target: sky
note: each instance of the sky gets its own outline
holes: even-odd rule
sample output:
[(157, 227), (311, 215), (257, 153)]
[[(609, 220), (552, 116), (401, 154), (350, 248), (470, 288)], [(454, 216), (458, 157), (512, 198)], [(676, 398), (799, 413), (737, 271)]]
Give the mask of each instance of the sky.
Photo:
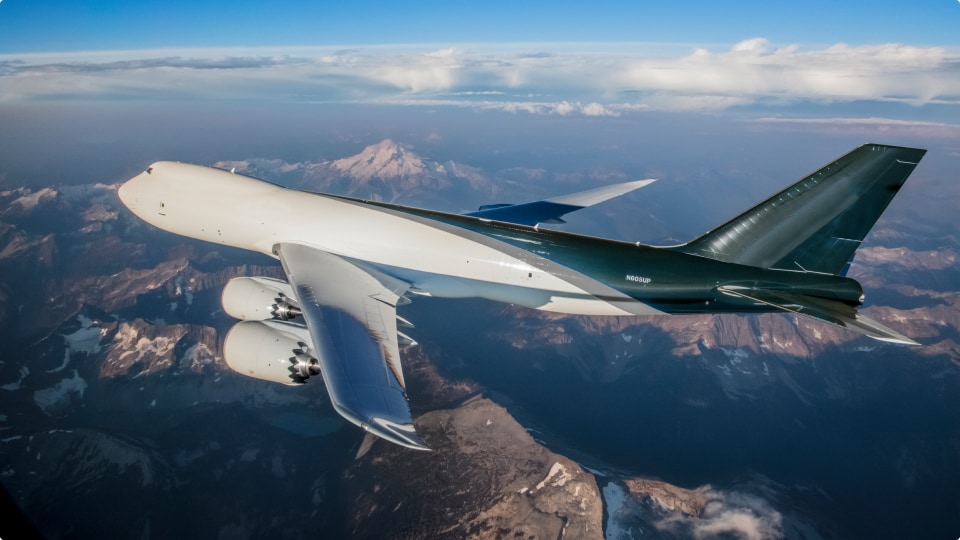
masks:
[(955, 106), (960, 98), (960, 2), (941, 0), (914, 2), (738, 2), (735, 8), (720, 2), (562, 2), (421, 2), (271, 2), (95, 1), (91, 2), (0, 0), (0, 102), (76, 99), (249, 99), (269, 101), (363, 103), (489, 108), (538, 114), (613, 116), (636, 110), (723, 110), (746, 105), (780, 106), (801, 103), (860, 102), (930, 106), (934, 116), (956, 116)]
[[(383, 2), (121, 1), (0, 0), (0, 180), (27, 173), (27, 164), (117, 154), (141, 161), (150, 153), (136, 148), (151, 146), (161, 158), (177, 151), (192, 159), (224, 159), (224, 147), (270, 155), (277, 147), (294, 148), (298, 137), (318, 135), (309, 123), (329, 125), (328, 133), (375, 120), (398, 125), (431, 115), (435, 122), (466, 111), (474, 117), (447, 121), (445, 129), (468, 132), (473, 124), (499, 129), (488, 120), (508, 115), (511, 127), (525, 118), (550, 117), (567, 122), (547, 129), (557, 134), (574, 128), (573, 118), (597, 119), (588, 129), (633, 122), (643, 129), (653, 117), (672, 126), (673, 144), (683, 144), (683, 131), (710, 115), (758, 128), (807, 132), (849, 132), (902, 145), (939, 140), (947, 151), (959, 153), (960, 115), (960, 3), (955, 0), (812, 2), (563, 2)], [(244, 130), (252, 132), (242, 149), (239, 138)], [(211, 150), (207, 155), (196, 150), (197, 143)], [(286, 138), (280, 120), (290, 126)]]
[(296, 1), (215, 0), (199, 2), (181, 0), (101, 1), (79, 2), (64, 0), (3, 0), (0, 4), (0, 52), (29, 52), (242, 46), (359, 45), (410, 43), (600, 42), (733, 43), (753, 37), (765, 37), (777, 44), (821, 45), (842, 42), (854, 44), (894, 42), (924, 46), (957, 45), (960, 34), (960, 4), (954, 0), (891, 1), (887, 0), (832, 2), (821, 0), (798, 2), (749, 0), (735, 3), (693, 0), (683, 2), (615, 1), (573, 2), (564, 0), (517, 2), (498, 0), (472, 2)]

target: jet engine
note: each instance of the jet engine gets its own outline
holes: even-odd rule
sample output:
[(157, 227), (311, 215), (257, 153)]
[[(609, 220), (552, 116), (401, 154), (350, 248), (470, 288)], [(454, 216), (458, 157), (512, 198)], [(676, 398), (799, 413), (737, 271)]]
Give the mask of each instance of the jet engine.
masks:
[(288, 320), (301, 314), (300, 308), (295, 299), (292, 288), (287, 282), (275, 279), (263, 277), (238, 277), (230, 280), (224, 288), (222, 295), (222, 305), (225, 312), (235, 318), (248, 321), (256, 321), (273, 319)]
[(227, 365), (236, 372), (259, 379), (290, 385), (303, 384), (310, 376), (320, 375), (320, 368), (306, 327), (292, 323), (269, 320), (265, 321), (241, 321), (234, 325), (227, 334), (223, 345), (224, 355)]

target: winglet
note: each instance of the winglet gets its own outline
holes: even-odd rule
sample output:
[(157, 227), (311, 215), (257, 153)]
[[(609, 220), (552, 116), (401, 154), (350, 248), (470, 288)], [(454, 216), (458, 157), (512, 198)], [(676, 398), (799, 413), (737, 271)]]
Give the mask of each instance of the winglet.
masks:
[(513, 223), (532, 226), (541, 223), (563, 223), (561, 217), (571, 212), (582, 209), (630, 192), (653, 183), (656, 179), (646, 179), (604, 186), (572, 194), (560, 196), (534, 202), (511, 205), (507, 204), (485, 205), (480, 210), (465, 215), (483, 219)]
[(413, 424), (398, 424), (379, 418), (372, 418), (369, 424), (363, 426), (369, 431), (382, 438), (394, 443), (411, 449), (420, 450), (431, 451), (432, 449), (428, 447), (418, 434)]
[(413, 423), (409, 422), (399, 423), (375, 416), (364, 419), (353, 410), (342, 406), (338, 402), (333, 402), (334, 409), (345, 419), (369, 433), (393, 443), (410, 449), (432, 451), (419, 436)]
[(572, 194), (550, 198), (544, 202), (582, 207), (588, 207), (625, 194), (648, 185), (656, 181), (656, 179), (645, 179), (604, 186)]

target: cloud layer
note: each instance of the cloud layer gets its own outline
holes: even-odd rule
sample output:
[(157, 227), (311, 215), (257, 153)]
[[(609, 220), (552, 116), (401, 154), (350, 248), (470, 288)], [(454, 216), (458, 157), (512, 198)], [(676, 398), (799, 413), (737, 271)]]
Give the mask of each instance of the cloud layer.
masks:
[(803, 103), (825, 106), (837, 103), (872, 102), (954, 106), (960, 105), (960, 52), (937, 47), (919, 47), (897, 44), (851, 46), (840, 44), (808, 51), (797, 46), (773, 48), (764, 38), (746, 40), (720, 52), (697, 47), (680, 54), (662, 47), (617, 46), (572, 48), (533, 45), (399, 50), (387, 46), (351, 49), (307, 48), (254, 51), (239, 49), (215, 50), (147, 51), (0, 56), (0, 102), (59, 99), (245, 99), (308, 102), (378, 103), (432, 106), (463, 106), (539, 114), (614, 116), (638, 110), (715, 111), (737, 106), (761, 105), (771, 107)]

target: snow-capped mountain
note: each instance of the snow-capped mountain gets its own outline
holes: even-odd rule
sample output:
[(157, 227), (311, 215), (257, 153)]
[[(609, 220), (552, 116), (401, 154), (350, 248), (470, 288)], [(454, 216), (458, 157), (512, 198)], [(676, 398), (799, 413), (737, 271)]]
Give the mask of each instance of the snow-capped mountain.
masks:
[(402, 204), (414, 204), (437, 209), (455, 211), (471, 210), (482, 204), (489, 203), (497, 191), (496, 184), (477, 168), (451, 161), (439, 162), (421, 156), (410, 149), (389, 139), (366, 147), (358, 154), (334, 160), (311, 162), (289, 163), (279, 160), (260, 159), (217, 162), (217, 167), (307, 190)]

